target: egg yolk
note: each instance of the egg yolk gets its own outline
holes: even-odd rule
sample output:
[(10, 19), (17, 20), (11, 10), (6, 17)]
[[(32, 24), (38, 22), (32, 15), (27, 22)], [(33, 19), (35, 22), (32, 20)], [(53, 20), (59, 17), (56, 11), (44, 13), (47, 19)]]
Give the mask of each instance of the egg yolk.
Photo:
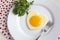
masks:
[(32, 16), (29, 20), (30, 24), (34, 27), (38, 27), (39, 26), (42, 24), (42, 17), (35, 15), (36, 16)]

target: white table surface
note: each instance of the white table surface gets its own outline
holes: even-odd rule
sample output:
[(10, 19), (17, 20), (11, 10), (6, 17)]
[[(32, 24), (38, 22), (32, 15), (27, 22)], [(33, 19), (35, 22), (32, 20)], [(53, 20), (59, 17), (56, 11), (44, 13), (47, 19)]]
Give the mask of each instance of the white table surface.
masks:
[[(52, 12), (54, 14), (55, 22), (53, 30), (45, 37), (45, 35), (42, 39), (42, 37), (38, 40), (57, 40), (58, 36), (60, 36), (60, 26), (59, 28), (60, 24), (60, 0), (39, 0), (41, 1), (40, 4), (42, 4), (49, 8)], [(7, 40), (6, 37), (5, 39), (1, 33), (0, 34), (0, 40)], [(56, 22), (56, 20), (57, 20), (57, 21)], [(51, 35), (52, 35), (52, 36), (51, 37)]]

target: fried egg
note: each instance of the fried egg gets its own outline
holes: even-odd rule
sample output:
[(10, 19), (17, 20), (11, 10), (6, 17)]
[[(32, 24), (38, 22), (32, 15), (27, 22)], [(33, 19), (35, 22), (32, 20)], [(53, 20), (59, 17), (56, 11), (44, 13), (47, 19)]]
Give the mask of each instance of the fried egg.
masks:
[(29, 13), (27, 17), (27, 24), (30, 29), (37, 29), (42, 28), (45, 24), (46, 26), (47, 20), (47, 19), (46, 15), (38, 13), (39, 12), (33, 11)]

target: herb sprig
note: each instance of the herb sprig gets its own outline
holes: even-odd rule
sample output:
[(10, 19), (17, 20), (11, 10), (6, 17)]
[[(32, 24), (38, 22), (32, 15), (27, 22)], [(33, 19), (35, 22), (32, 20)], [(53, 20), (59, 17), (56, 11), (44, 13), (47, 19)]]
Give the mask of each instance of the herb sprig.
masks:
[(15, 4), (15, 8), (13, 9), (13, 13), (16, 15), (23, 16), (26, 12), (28, 15), (28, 10), (30, 9), (28, 9), (30, 5), (32, 5), (34, 1), (30, 2), (29, 2), (26, 0), (18, 0), (20, 1), (15, 1), (14, 4)]

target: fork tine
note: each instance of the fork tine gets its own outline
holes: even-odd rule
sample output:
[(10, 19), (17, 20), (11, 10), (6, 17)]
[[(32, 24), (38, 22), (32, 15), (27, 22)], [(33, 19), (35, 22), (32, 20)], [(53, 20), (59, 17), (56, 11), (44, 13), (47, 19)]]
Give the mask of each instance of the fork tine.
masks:
[(51, 27), (53, 24), (53, 22), (49, 21), (46, 25), (49, 27)]

